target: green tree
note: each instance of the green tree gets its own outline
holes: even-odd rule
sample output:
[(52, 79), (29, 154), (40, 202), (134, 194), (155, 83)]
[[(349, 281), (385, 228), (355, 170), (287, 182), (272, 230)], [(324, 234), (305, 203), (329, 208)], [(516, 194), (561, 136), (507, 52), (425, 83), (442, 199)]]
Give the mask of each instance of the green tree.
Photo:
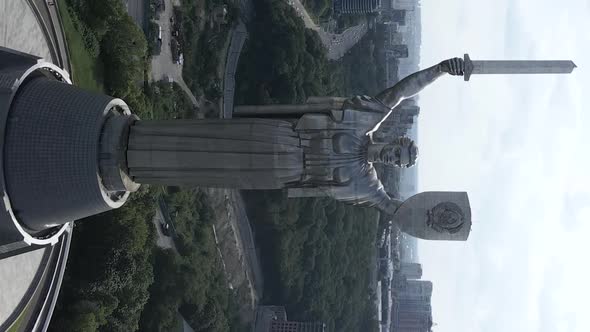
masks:
[(147, 46), (144, 34), (133, 21), (130, 16), (126, 15), (117, 20), (112, 21), (108, 31), (102, 41), (102, 48), (103, 60), (105, 67), (105, 81), (109, 93), (125, 100), (132, 106), (134, 102), (139, 103), (144, 96), (139, 86), (143, 81), (143, 77), (146, 59)]

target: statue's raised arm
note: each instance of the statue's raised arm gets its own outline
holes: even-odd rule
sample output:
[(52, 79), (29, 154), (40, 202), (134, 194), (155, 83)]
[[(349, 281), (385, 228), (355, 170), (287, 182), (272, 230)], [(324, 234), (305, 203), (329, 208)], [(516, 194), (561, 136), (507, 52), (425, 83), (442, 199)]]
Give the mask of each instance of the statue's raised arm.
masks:
[(379, 100), (391, 109), (397, 106), (404, 100), (412, 97), (416, 95), (427, 86), (446, 73), (456, 76), (464, 76), (465, 67), (464, 60), (460, 58), (453, 58), (444, 61), (436, 65), (409, 75), (391, 87), (379, 93), (379, 94), (374, 97)]

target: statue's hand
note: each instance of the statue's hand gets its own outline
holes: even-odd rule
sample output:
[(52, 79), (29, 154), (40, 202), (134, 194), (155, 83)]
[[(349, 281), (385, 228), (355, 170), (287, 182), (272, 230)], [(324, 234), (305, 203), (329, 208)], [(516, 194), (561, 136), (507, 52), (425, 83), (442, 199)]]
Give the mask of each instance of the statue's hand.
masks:
[(391, 199), (383, 203), (378, 207), (381, 211), (381, 212), (386, 214), (389, 216), (393, 216), (398, 209), (401, 205), (401, 202), (397, 200)]
[(453, 58), (444, 61), (440, 63), (441, 69), (442, 71), (454, 76), (460, 76), (464, 75), (465, 68), (465, 64), (463, 59), (459, 58)]

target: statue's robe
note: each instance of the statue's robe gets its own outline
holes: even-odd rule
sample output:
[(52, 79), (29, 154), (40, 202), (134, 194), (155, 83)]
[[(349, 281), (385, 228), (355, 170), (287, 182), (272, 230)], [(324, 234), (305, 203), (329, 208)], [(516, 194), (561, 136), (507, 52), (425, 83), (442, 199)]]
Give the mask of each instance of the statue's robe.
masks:
[(305, 165), (301, 182), (295, 187), (288, 188), (289, 197), (311, 197), (328, 196), (343, 202), (357, 205), (374, 206), (382, 210), (388, 210), (387, 206), (393, 202), (386, 192), (372, 164), (368, 161), (367, 148), (371, 141), (370, 134), (378, 129), (378, 125), (390, 114), (390, 108), (373, 98), (365, 96), (358, 96), (346, 101), (340, 111), (334, 111), (330, 113), (307, 113), (298, 121), (295, 129), (301, 138), (305, 159)]
[(131, 127), (127, 155), (127, 161), (130, 176), (139, 183), (170, 185), (191, 185), (243, 189), (275, 189), (284, 188), (287, 184), (298, 182), (301, 178), (303, 163), (303, 153), (299, 137), (293, 129), (293, 123), (287, 121), (270, 119), (246, 119), (235, 119), (141, 121)]
[[(371, 163), (367, 161), (367, 147), (370, 142), (370, 135), (391, 111), (375, 98), (360, 96), (347, 100), (338, 108), (327, 108), (317, 111), (304, 113), (297, 119), (263, 118), (248, 118), (189, 120), (139, 121), (131, 127), (127, 155), (127, 163), (130, 176), (138, 183), (174, 185), (192, 185), (241, 189), (288, 189), (291, 197), (329, 196), (341, 201), (386, 209), (391, 200), (383, 188)], [(331, 98), (316, 98), (327, 105), (324, 100)]]

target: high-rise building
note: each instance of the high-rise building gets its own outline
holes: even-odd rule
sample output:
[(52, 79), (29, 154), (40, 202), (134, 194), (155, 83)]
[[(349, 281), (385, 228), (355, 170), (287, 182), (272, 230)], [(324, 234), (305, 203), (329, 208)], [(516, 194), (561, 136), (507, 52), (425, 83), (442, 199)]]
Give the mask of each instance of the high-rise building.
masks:
[(342, 0), (334, 2), (334, 9), (336, 13), (345, 14), (365, 14), (379, 12), (381, 9), (381, 0)]
[(400, 271), (402, 275), (403, 275), (408, 279), (420, 279), (422, 276), (422, 269), (421, 264), (417, 263), (406, 262), (402, 262), (400, 267)]
[(399, 299), (430, 299), (431, 295), (432, 295), (433, 285), (431, 281), (421, 280), (407, 280), (407, 281), (404, 287), (396, 292), (395, 296)]
[(413, 101), (409, 100), (403, 102), (399, 107), (399, 112), (390, 115), (380, 126), (378, 130), (374, 134), (374, 138), (379, 141), (387, 141), (393, 138), (401, 136), (408, 136), (408, 132), (414, 125), (416, 116), (419, 115), (420, 109)]
[(409, 55), (408, 45), (402, 45), (389, 45), (385, 50), (386, 55), (391, 57), (398, 58), (407, 58)]
[(406, 25), (406, 15), (407, 11), (405, 10), (395, 9), (391, 11), (390, 17), (391, 21), (392, 21), (402, 26)]
[(396, 289), (393, 296), (392, 321), (392, 330), (402, 332), (430, 332), (432, 325), (432, 309), (431, 304), (432, 286), (432, 282), (420, 280), (407, 280), (400, 289)]
[(416, 8), (418, 6), (420, 6), (420, 0), (393, 0), (393, 7), (397, 9), (412, 10)]

